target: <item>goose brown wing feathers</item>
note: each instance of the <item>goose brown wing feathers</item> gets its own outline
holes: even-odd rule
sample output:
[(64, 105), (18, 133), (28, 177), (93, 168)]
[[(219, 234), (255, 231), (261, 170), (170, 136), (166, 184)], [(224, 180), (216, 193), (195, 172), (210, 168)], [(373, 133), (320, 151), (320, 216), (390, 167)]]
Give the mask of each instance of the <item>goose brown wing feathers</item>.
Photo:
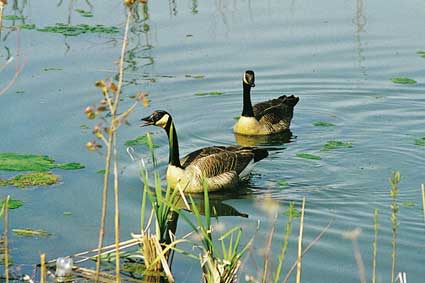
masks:
[(298, 102), (299, 98), (293, 95), (289, 96), (283, 95), (278, 98), (259, 103), (253, 106), (254, 116), (259, 122), (263, 118), (267, 120), (267, 122), (276, 123), (283, 119), (288, 118), (292, 118), (293, 114), (293, 110), (295, 106)]

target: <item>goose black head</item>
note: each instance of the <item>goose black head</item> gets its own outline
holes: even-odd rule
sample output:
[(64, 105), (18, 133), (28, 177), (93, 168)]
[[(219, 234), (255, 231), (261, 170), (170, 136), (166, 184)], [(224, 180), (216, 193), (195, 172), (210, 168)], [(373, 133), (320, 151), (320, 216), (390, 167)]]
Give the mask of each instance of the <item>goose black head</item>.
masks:
[(146, 126), (152, 125), (164, 128), (171, 122), (171, 116), (168, 112), (161, 110), (156, 110), (150, 115), (146, 117), (141, 119), (145, 123), (141, 125), (141, 127)]
[(243, 83), (252, 87), (255, 87), (255, 75), (253, 71), (251, 70), (246, 70), (243, 76)]

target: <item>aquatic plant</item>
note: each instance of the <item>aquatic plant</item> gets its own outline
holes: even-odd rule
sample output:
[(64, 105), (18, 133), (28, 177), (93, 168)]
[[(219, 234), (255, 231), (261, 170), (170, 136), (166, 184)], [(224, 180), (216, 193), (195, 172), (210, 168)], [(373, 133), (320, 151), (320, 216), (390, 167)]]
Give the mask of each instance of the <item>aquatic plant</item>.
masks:
[(19, 236), (30, 237), (47, 237), (51, 235), (52, 234), (48, 232), (40, 229), (34, 229), (27, 228), (23, 229), (12, 229), (12, 232), (17, 235)]
[[(126, 146), (146, 145), (148, 144), (148, 140), (147, 135), (147, 134), (140, 136), (139, 136), (134, 139), (128, 140), (125, 143)], [(155, 148), (159, 147), (158, 145), (154, 144), (153, 143), (152, 147)]]
[(400, 171), (396, 171), (392, 173), (390, 180), (390, 195), (392, 199), (392, 202), (390, 206), (391, 210), (391, 217), (392, 239), (392, 255), (391, 278), (391, 283), (395, 283), (396, 256), (397, 254), (396, 248), (397, 250), (397, 234), (398, 222), (397, 215), (399, 208), (397, 202), (397, 196), (399, 191), (398, 186), (399, 181), (400, 182)]
[(414, 84), (418, 83), (414, 80), (406, 77), (394, 77), (390, 79), (393, 83), (398, 84)]
[(425, 146), (425, 137), (421, 137), (423, 138), (419, 138), (415, 139), (415, 145), (421, 146)]
[(314, 121), (313, 126), (318, 127), (331, 127), (336, 125), (334, 124), (329, 122), (317, 121), (319, 122), (315, 122)]
[[(0, 204), (1, 207), (4, 207), (6, 202), (7, 202), (8, 206), (8, 209), (16, 209), (22, 206), (25, 203), (22, 200), (14, 199), (9, 196), (5, 199), (2, 200)], [(3, 214), (4, 213), (0, 213), (0, 218)]]
[(218, 91), (211, 91), (209, 92), (201, 92), (193, 94), (196, 96), (218, 96), (224, 94), (224, 92)]
[(60, 180), (58, 176), (50, 172), (37, 172), (35, 173), (31, 173), (20, 175), (18, 175), (10, 179), (0, 179), (0, 186), (4, 186), (11, 185), (20, 188), (22, 188), (30, 186), (44, 186), (56, 184)]
[(57, 33), (67, 36), (76, 36), (87, 33), (97, 33), (114, 34), (119, 32), (119, 28), (112, 26), (106, 26), (99, 24), (94, 25), (82, 24), (74, 25), (63, 23), (57, 23), (52, 26), (48, 26), (41, 28), (36, 28), (36, 30), (40, 32)]
[(0, 170), (7, 171), (29, 171), (42, 172), (57, 168), (59, 169), (70, 170), (80, 169), (84, 168), (84, 165), (77, 163), (55, 163), (55, 161), (47, 156), (41, 155), (26, 154), (12, 153), (0, 153)]
[(330, 140), (332, 141), (328, 141), (322, 148), (321, 151), (328, 151), (336, 149), (346, 148), (350, 148), (352, 147), (352, 143), (350, 142), (339, 141), (335, 140)]
[(297, 157), (305, 159), (316, 160), (321, 160), (321, 157), (313, 154), (307, 153), (297, 153), (296, 156)]

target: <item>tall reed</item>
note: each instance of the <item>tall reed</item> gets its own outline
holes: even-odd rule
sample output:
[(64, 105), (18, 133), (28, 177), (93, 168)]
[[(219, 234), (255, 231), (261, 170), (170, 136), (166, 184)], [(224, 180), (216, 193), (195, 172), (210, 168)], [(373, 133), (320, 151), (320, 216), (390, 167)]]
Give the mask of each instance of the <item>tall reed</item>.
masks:
[(391, 283), (395, 283), (396, 255), (397, 257), (397, 236), (398, 220), (397, 215), (399, 208), (397, 202), (397, 196), (399, 191), (398, 186), (399, 181), (400, 182), (400, 171), (396, 171), (392, 173), (390, 180), (391, 189), (390, 190), (390, 195), (392, 199), (392, 202), (390, 206), (391, 210), (391, 216), (392, 238), (392, 252), (391, 279)]
[(372, 246), (373, 251), (372, 264), (372, 283), (376, 283), (376, 268), (377, 262), (376, 264), (377, 258), (377, 251), (378, 231), (379, 227), (378, 218), (378, 209), (375, 209), (374, 212), (373, 224), (374, 230), (374, 238)]
[(422, 201), (422, 206), (423, 210), (424, 222), (425, 220), (425, 184), (423, 184), (421, 185)]
[(301, 213), (300, 225), (298, 243), (298, 251), (297, 262), (297, 266), (296, 283), (300, 283), (301, 281), (302, 258), (302, 242), (303, 238), (304, 222), (305, 199), (305, 197), (303, 197)]
[(10, 196), (8, 195), (5, 200), (1, 209), (0, 216), (3, 215), (4, 219), (4, 230), (3, 234), (4, 244), (4, 256), (5, 276), (5, 282), (8, 283), (9, 281), (9, 246), (8, 241), (9, 211), (9, 206)]

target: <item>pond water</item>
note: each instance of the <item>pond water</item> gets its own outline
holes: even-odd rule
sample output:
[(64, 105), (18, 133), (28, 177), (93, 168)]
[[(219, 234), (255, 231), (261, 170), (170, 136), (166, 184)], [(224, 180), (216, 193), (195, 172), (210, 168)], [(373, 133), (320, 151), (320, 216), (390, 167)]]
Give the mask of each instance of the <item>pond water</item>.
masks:
[[(257, 221), (262, 221), (254, 242), (255, 249), (248, 255), (240, 274), (243, 281), (245, 275), (259, 275), (262, 263), (262, 249), (269, 234), (272, 218), (263, 208), (269, 196), (281, 205), (271, 257), (277, 258), (287, 217), (284, 213), (290, 201), (295, 201), (299, 210), (301, 198), (306, 197), (304, 240), (307, 245), (334, 218), (331, 228), (303, 258), (303, 282), (358, 282), (359, 275), (351, 241), (343, 238), (343, 233), (359, 227), (363, 230), (358, 241), (368, 280), (371, 276), (373, 229), (373, 210), (379, 208), (379, 228), (377, 282), (388, 282), (391, 268), (391, 238), (389, 178), (393, 170), (401, 171), (397, 272), (407, 272), (408, 282), (422, 282), (425, 275), (425, 227), (421, 207), (420, 184), (425, 182), (425, 147), (414, 144), (415, 140), (424, 136), (425, 106), (425, 60), (416, 53), (425, 47), (425, 1), (322, 1), (279, 0), (256, 1), (174, 1), (165, 1), (150, 1), (139, 22), (132, 25), (127, 56), (123, 108), (132, 104), (131, 96), (142, 90), (149, 93), (150, 104), (148, 108), (139, 107), (129, 118), (130, 125), (120, 128), (121, 195), (122, 239), (129, 238), (131, 232), (139, 232), (141, 189), (136, 166), (126, 153), (124, 142), (151, 131), (158, 146), (156, 152), (163, 170), (169, 158), (166, 134), (158, 128), (139, 128), (139, 119), (158, 109), (168, 110), (174, 116), (182, 155), (203, 146), (235, 144), (232, 127), (242, 108), (241, 77), (244, 70), (253, 69), (256, 73), (256, 86), (253, 90), (252, 101), (257, 102), (284, 94), (293, 94), (300, 97), (292, 123), (290, 140), (262, 140), (259, 145), (271, 149), (270, 156), (255, 167), (248, 184), (241, 192), (216, 194), (212, 197), (231, 206), (250, 217), (222, 217), (218, 220), (226, 227), (242, 225), (246, 241), (254, 234)], [(13, 187), (1, 188), (1, 198), (9, 194), (26, 203), (10, 213), (10, 228), (35, 228), (52, 232), (52, 237), (39, 239), (10, 236), (11, 254), (16, 264), (32, 264), (38, 262), (40, 253), (46, 252), (48, 259), (96, 248), (100, 215), (102, 175), (95, 172), (103, 167), (102, 155), (85, 151), (85, 143), (93, 138), (91, 132), (80, 125), (95, 125), (84, 116), (84, 107), (97, 103), (101, 95), (94, 85), (94, 81), (115, 76), (125, 18), (121, 1), (90, 1), (10, 0), (4, 14), (23, 16), (24, 20), (5, 20), (0, 43), (0, 67), (12, 55), (16, 59), (0, 72), (0, 89), (12, 79), (18, 61), (24, 68), (13, 85), (0, 99), (0, 151), (49, 155), (59, 162), (81, 162), (86, 169), (71, 171), (52, 170), (62, 177), (61, 183), (47, 188), (18, 189)], [(25, 23), (41, 28), (60, 23), (118, 26), (120, 33), (89, 33), (73, 36), (27, 29), (11, 30), (6, 27), (19, 26)], [(198, 282), (200, 277), (199, 263), (177, 254), (173, 268), (177, 282)], [(296, 257), (297, 217), (289, 244), (285, 274)], [(329, 140), (350, 142), (353, 147), (326, 151), (319, 150)], [(113, 241), (112, 201), (108, 210), (107, 244)], [(412, 85), (395, 84), (389, 80), (394, 77), (407, 77), (418, 81)], [(300, 152), (319, 155), (321, 160), (310, 160), (297, 157)], [(197, 92), (222, 91), (222, 96), (195, 96)], [(181, 220), (177, 233), (183, 235), (191, 229)], [(332, 127), (317, 127), (312, 124), (320, 121), (332, 123)], [(76, 9), (91, 11), (94, 17), (83, 17)], [(148, 156), (146, 146), (136, 146), (138, 153)], [(13, 176), (11, 172), (0, 172), (0, 178)], [(279, 186), (280, 180), (286, 180), (287, 186)]]

